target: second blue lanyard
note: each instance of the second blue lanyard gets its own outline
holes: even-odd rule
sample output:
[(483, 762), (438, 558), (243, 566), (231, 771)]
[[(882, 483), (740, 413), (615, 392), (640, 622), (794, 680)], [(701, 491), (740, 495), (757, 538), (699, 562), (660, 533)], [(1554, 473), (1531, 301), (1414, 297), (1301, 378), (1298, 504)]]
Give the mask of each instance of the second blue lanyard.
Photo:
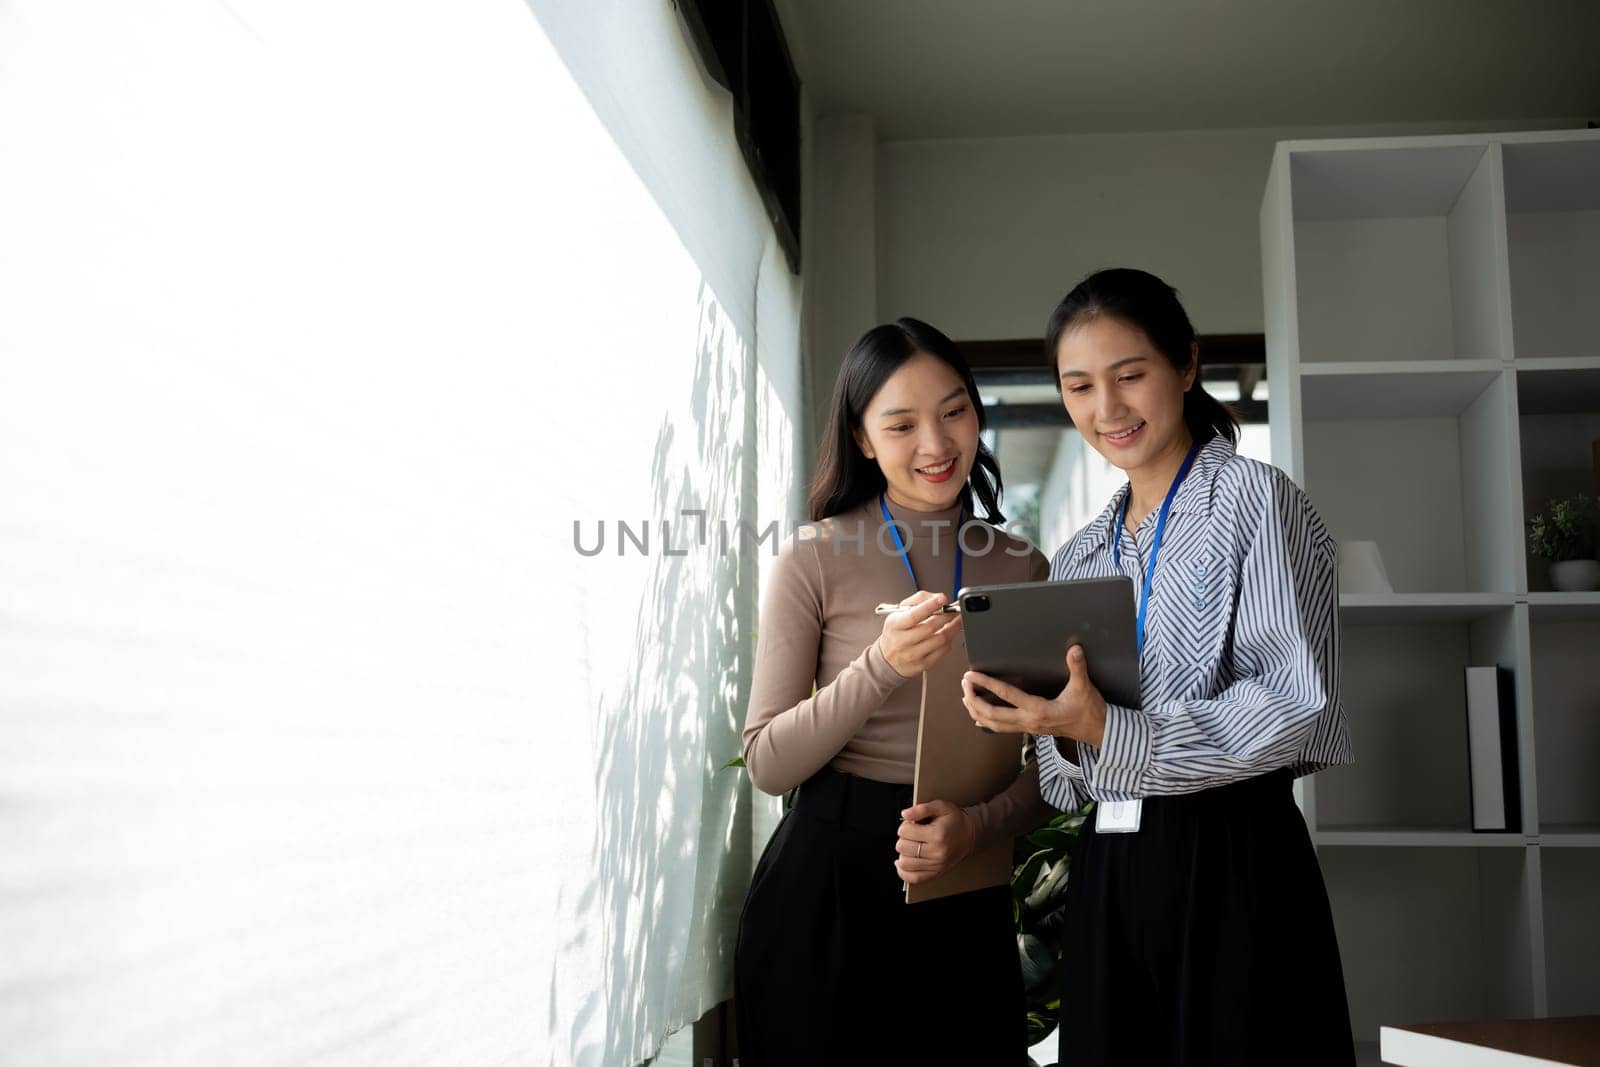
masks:
[[(1148, 565), (1145, 569), (1143, 587), (1137, 611), (1136, 634), (1138, 652), (1142, 657), (1148, 607), (1168, 513), (1181, 484), (1192, 466), (1201, 445), (1197, 440), (1191, 447), (1166, 496), (1159, 512)], [(1117, 513), (1115, 533), (1112, 539), (1114, 564), (1120, 569), (1120, 542), (1128, 506), (1131, 500), (1132, 490), (1130, 485), (1129, 491)]]

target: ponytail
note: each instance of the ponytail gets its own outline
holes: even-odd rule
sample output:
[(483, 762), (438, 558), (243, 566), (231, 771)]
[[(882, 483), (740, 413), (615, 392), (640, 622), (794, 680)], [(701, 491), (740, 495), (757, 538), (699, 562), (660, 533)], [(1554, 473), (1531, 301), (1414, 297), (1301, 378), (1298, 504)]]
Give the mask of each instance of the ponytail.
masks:
[(1183, 419), (1194, 441), (1203, 444), (1215, 437), (1223, 437), (1236, 449), (1239, 437), (1239, 420), (1232, 408), (1203, 389), (1197, 370), (1196, 379), (1191, 389), (1184, 394), (1183, 407)]

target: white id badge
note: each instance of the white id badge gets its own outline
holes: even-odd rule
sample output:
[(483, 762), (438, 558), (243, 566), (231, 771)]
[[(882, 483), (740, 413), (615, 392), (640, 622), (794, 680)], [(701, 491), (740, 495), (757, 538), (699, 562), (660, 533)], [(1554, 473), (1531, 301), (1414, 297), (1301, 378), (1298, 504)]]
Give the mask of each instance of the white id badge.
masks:
[(1107, 801), (1099, 803), (1096, 808), (1096, 833), (1130, 833), (1139, 831), (1142, 809), (1142, 799), (1136, 799), (1128, 801)]

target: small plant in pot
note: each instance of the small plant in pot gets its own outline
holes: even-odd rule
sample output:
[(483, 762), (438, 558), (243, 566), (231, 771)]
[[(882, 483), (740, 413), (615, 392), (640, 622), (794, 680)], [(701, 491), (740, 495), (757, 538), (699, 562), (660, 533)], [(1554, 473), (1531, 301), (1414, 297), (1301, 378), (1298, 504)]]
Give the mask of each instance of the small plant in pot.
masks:
[(1550, 581), (1555, 589), (1566, 592), (1589, 591), (1600, 588), (1600, 562), (1597, 551), (1600, 546), (1600, 502), (1592, 494), (1580, 494), (1555, 500), (1529, 521), (1529, 547), (1533, 554), (1550, 562)]

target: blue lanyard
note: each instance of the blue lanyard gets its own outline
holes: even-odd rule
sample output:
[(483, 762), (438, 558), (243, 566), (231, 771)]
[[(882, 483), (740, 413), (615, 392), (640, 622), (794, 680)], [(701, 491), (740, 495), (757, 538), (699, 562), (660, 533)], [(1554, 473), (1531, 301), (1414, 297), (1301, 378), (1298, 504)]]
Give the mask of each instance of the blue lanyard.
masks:
[[(1165, 525), (1170, 507), (1200, 448), (1200, 444), (1197, 440), (1191, 447), (1170, 488), (1160, 509), (1149, 561), (1145, 573), (1142, 593), (1137, 611), (1136, 636), (1138, 653), (1142, 656), (1148, 607)], [(1131, 484), (1129, 491), (1117, 513), (1113, 542), (1113, 562), (1120, 570), (1120, 539), (1132, 493)]]
[[(880, 493), (880, 509), (893, 537), (897, 550), (916, 591), (921, 589), (909, 559), (909, 555), (898, 528), (887, 506), (884, 495)], [(960, 534), (964, 512), (964, 508), (958, 512), (955, 541), (956, 547), (955, 586), (952, 601), (962, 588), (963, 562)]]

